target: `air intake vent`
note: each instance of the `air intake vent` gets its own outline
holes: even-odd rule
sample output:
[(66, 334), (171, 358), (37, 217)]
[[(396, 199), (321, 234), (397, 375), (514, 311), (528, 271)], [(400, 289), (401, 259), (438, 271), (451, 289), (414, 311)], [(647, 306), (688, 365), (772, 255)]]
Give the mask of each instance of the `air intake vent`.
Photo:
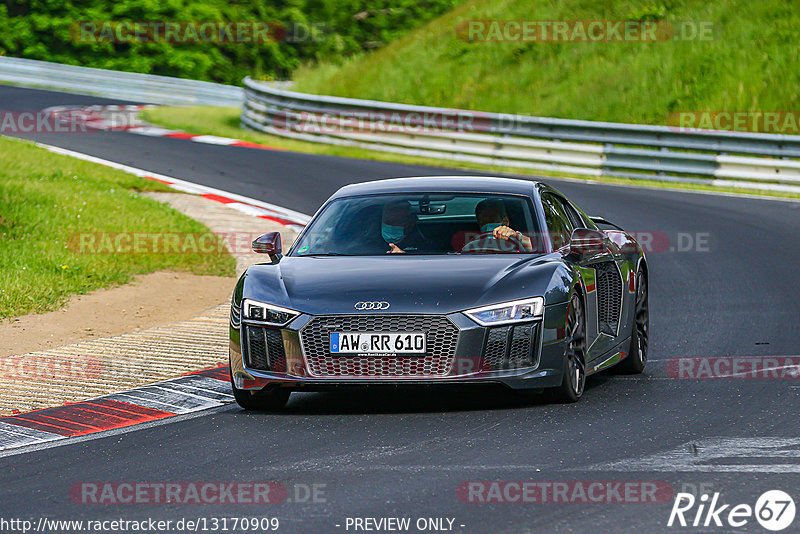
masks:
[(509, 368), (518, 368), (532, 365), (532, 340), (535, 327), (530, 325), (518, 325), (513, 328), (509, 357)]
[(251, 369), (260, 370), (270, 370), (280, 372), (286, 372), (286, 361), (282, 335), (280, 330), (250, 326), (246, 326), (247, 338), (247, 367)]
[(534, 364), (532, 348), (537, 325), (530, 324), (496, 327), (489, 329), (483, 357), (483, 371), (493, 371), (507, 369), (513, 369), (532, 366)]
[(282, 334), (280, 330), (270, 329), (265, 329), (267, 343), (269, 367), (271, 371), (279, 372), (286, 372), (286, 360)]
[(497, 327), (490, 328), (487, 339), (486, 346), (484, 353), (484, 360), (488, 367), (486, 370), (495, 370), (503, 368), (506, 361), (508, 349), (508, 341), (510, 326)]
[(622, 291), (622, 279), (618, 268), (614, 262), (604, 262), (595, 266), (596, 272), (596, 279), (598, 306), (599, 328), (600, 332), (613, 336), (617, 335), (620, 318)]

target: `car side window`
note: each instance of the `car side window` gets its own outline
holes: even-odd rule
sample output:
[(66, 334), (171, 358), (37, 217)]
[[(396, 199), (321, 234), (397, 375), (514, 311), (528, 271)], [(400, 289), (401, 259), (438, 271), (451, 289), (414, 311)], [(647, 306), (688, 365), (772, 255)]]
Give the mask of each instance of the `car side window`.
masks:
[(541, 197), (546, 222), (553, 246), (556, 250), (561, 248), (569, 243), (574, 226), (566, 212), (562, 203), (553, 195), (545, 192)]
[(559, 202), (562, 206), (572, 225), (573, 230), (576, 228), (586, 228), (586, 225), (583, 219), (577, 210), (565, 199), (561, 197), (556, 197)]

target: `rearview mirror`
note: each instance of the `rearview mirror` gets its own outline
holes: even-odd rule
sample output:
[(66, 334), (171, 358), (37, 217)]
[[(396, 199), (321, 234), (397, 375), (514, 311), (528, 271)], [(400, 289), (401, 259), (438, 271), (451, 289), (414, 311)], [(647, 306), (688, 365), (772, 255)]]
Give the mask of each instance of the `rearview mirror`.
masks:
[(608, 249), (609, 240), (606, 234), (600, 231), (591, 229), (575, 229), (571, 235), (570, 244), (570, 253), (580, 256), (588, 256), (598, 254), (604, 252)]
[(268, 254), (271, 256), (276, 256), (281, 254), (282, 250), (282, 246), (281, 237), (279, 232), (270, 232), (260, 236), (252, 242), (252, 248), (255, 253), (261, 253)]
[(445, 213), (447, 208), (447, 204), (437, 204), (425, 203), (421, 202), (419, 206), (419, 213), (422, 215), (441, 215)]

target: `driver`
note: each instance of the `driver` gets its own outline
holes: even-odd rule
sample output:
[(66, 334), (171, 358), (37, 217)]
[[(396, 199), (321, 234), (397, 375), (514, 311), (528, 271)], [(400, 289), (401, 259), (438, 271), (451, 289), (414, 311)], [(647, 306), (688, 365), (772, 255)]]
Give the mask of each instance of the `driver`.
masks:
[(475, 252), (485, 250), (494, 250), (504, 252), (512, 252), (515, 248), (522, 252), (530, 252), (534, 249), (530, 237), (509, 227), (510, 222), (503, 201), (499, 199), (485, 199), (476, 206), (475, 213), (482, 234), (469, 242), (462, 248), (462, 252)]
[(418, 252), (429, 247), (428, 243), (416, 227), (417, 220), (411, 209), (410, 203), (406, 201), (397, 201), (386, 204), (383, 209), (381, 227), (381, 235), (385, 243), (390, 248), (385, 253), (395, 253)]

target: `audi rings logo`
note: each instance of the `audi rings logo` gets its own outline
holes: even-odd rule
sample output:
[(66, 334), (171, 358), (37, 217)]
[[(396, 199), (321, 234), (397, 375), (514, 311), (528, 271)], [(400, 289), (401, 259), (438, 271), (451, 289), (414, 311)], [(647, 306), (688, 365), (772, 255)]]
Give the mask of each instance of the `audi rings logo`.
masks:
[(360, 311), (367, 310), (385, 310), (389, 308), (390, 304), (385, 301), (360, 301), (355, 304), (355, 309)]

